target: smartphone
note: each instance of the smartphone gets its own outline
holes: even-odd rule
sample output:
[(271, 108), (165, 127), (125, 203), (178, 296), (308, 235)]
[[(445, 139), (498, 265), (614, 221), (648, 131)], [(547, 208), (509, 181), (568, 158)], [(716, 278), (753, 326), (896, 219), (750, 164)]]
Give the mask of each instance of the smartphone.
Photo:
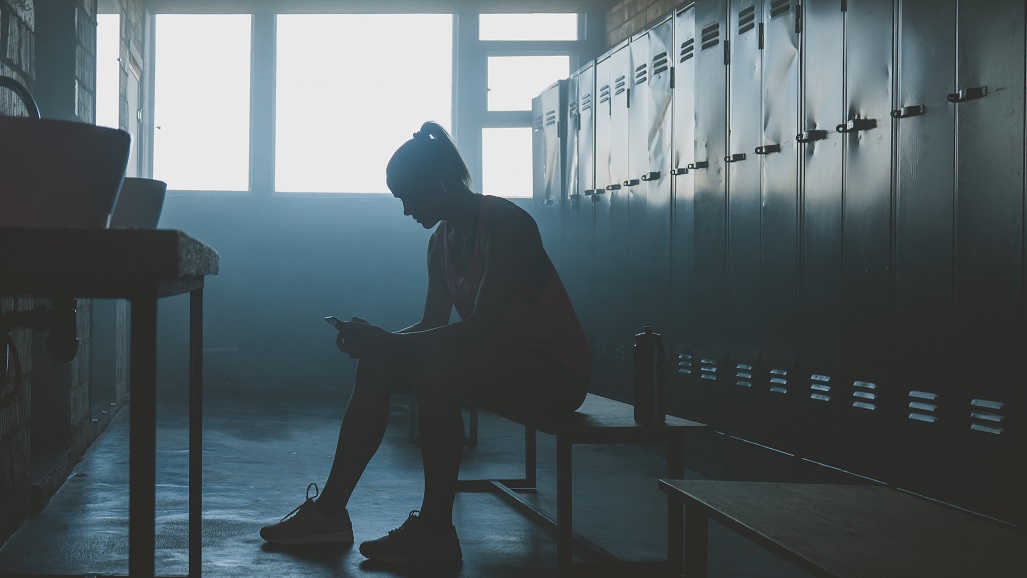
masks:
[(339, 331), (343, 331), (343, 322), (339, 319), (333, 316), (328, 316), (324, 318), (326, 322), (330, 324), (334, 327)]

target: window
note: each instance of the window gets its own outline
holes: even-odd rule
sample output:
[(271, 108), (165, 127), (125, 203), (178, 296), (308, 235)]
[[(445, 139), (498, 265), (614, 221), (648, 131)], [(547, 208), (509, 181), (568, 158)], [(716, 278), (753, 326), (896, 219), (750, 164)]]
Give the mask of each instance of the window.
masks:
[(120, 14), (97, 14), (97, 37), (96, 60), (97, 65), (96, 80), (96, 125), (114, 128), (119, 128), (120, 93)]
[(497, 56), (488, 58), (488, 111), (531, 111), (531, 99), (554, 82), (569, 77), (569, 56)]
[(578, 39), (577, 26), (577, 14), (482, 14), (479, 18), (479, 39), (486, 41), (573, 41)]
[(275, 155), (275, 189), (280, 192), (387, 192), (384, 169), (392, 153), (429, 119), (451, 127), (452, 93), (452, 15), (309, 15), (279, 15), (277, 21)]
[(250, 107), (250, 49), (251, 15), (194, 15), (160, 14), (156, 19), (154, 130), (154, 177), (168, 183), (169, 190), (245, 191), (249, 189)]
[(531, 198), (533, 193), (532, 170), (532, 129), (528, 127), (515, 127), (513, 128), (485, 128), (482, 132), (482, 192), (492, 195), (513, 198)]

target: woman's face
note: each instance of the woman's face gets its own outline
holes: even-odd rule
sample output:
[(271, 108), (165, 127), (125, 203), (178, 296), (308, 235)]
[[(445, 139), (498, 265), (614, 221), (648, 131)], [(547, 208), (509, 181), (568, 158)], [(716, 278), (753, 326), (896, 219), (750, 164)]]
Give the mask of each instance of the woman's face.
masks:
[(426, 229), (431, 229), (442, 220), (441, 210), (442, 186), (433, 186), (424, 182), (414, 182), (401, 185), (389, 183), (389, 187), (395, 197), (403, 202), (404, 215), (411, 217)]

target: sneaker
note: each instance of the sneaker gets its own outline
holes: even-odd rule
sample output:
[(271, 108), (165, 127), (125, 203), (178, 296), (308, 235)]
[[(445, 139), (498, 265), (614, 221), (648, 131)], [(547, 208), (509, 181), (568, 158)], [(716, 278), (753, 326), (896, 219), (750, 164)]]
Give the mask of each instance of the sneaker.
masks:
[[(294, 545), (324, 543), (350, 543), (354, 541), (351, 522), (348, 513), (345, 509), (339, 514), (335, 515), (324, 514), (314, 503), (318, 493), (317, 485), (312, 483), (307, 487), (307, 498), (303, 503), (287, 515), (280, 522), (262, 527), (259, 534), (265, 541), (283, 545)], [(312, 486), (315, 492), (312, 498), (309, 493)]]
[(461, 561), (462, 554), (455, 528), (451, 525), (445, 530), (430, 529), (419, 519), (419, 511), (413, 510), (407, 519), (399, 528), (389, 531), (388, 535), (378, 539), (364, 542), (359, 547), (361, 554), (372, 560), (397, 564), (442, 563), (455, 563)]

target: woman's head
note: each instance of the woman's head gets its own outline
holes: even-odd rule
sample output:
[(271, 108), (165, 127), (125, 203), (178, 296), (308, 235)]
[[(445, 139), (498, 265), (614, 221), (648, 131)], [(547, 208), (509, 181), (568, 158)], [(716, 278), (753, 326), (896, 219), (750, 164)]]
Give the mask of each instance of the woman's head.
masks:
[(434, 226), (440, 219), (437, 210), (440, 201), (449, 195), (468, 192), (471, 185), (469, 172), (447, 131), (437, 123), (429, 121), (424, 123), (419, 131), (396, 151), (388, 163), (386, 171), (387, 185), (395, 196), (403, 201), (405, 214), (412, 216), (425, 227)]

